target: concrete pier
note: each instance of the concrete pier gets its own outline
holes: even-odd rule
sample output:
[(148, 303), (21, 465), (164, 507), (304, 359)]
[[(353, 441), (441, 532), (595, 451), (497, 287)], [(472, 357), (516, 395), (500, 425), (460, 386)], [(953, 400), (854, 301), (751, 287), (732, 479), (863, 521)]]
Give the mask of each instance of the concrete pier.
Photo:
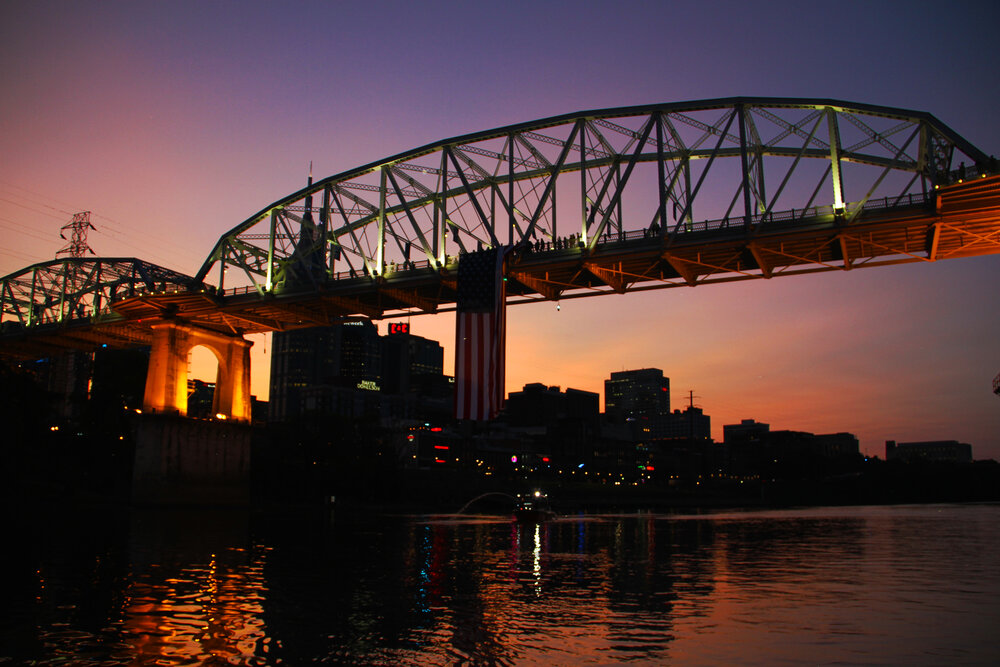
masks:
[(250, 477), (251, 427), (244, 423), (196, 420), (173, 415), (142, 415), (137, 426), (135, 455), (132, 484), (132, 499), (134, 503), (158, 505), (199, 505), (240, 506), (250, 504)]

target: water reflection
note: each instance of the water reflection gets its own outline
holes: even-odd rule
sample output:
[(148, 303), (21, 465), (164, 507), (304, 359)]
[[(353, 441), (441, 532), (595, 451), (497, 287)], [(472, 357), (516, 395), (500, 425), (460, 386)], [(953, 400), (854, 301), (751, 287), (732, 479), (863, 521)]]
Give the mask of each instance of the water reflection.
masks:
[(699, 516), (630, 515), (565, 517), (540, 524), (520, 524), (501, 517), (424, 516), (418, 517), (291, 515), (267, 518), (235, 513), (142, 512), (46, 519), (23, 527), (4, 617), (0, 662), (50, 664), (398, 664), (738, 664), (815, 662), (818, 654), (846, 664), (988, 662), (997, 656), (992, 630), (1000, 619), (1000, 578), (991, 559), (1000, 545), (1000, 506), (943, 508), (872, 508)]
[(267, 589), (263, 574), (267, 547), (249, 545), (248, 517), (244, 514), (229, 512), (135, 512), (131, 525), (130, 552), (132, 566), (121, 630), (134, 659), (155, 664), (193, 664), (217, 661), (232, 664), (257, 664), (250, 657), (266, 657), (271, 649), (262, 612)]
[(267, 655), (269, 640), (263, 624), (261, 601), (266, 592), (261, 568), (266, 550), (248, 546), (246, 515), (231, 514), (108, 511), (100, 514), (71, 512), (30, 518), (24, 517), (10, 526), (17, 558), (8, 572), (17, 583), (6, 600), (0, 658), (17, 663), (33, 661), (37, 664), (196, 664), (217, 661), (239, 664), (254, 664), (249, 657)]
[[(411, 525), (409, 561), (415, 567), (407, 581), (415, 583), (412, 607), (422, 613), (409, 634), (399, 637), (405, 661), (430, 664), (453, 659), (457, 650), (465, 660), (503, 664), (551, 656), (555, 661), (590, 655), (604, 660), (651, 659), (668, 651), (674, 602), (683, 597), (690, 612), (705, 604), (712, 591), (712, 544), (703, 524), (682, 524), (675, 528), (652, 516), (607, 518), (581, 517), (538, 524), (484, 522), (468, 525), (435, 518)], [(423, 647), (418, 652), (409, 654), (405, 646), (413, 644)], [(668, 534), (658, 550), (657, 531)], [(404, 609), (408, 600), (396, 598)], [(447, 571), (439, 577), (440, 563)]]

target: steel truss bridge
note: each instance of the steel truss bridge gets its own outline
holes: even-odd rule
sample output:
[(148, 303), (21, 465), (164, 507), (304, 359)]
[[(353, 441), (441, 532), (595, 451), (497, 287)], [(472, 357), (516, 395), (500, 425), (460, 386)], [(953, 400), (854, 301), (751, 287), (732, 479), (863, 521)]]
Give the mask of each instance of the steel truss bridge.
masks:
[(558, 116), (445, 140), (319, 180), (273, 203), (222, 234), (195, 276), (187, 276), (134, 259), (66, 259), (36, 264), (1, 279), (2, 356), (43, 356), (55, 349), (91, 349), (98, 344), (120, 346), (150, 342), (154, 323), (170, 320), (237, 335), (328, 324), (356, 317), (380, 318), (453, 309), (458, 257), (481, 247), (513, 245), (506, 270), (508, 304), (572, 298), (982, 255), (1000, 252), (1000, 169), (996, 161), (928, 113), (824, 99), (730, 98), (706, 101), (608, 109)]

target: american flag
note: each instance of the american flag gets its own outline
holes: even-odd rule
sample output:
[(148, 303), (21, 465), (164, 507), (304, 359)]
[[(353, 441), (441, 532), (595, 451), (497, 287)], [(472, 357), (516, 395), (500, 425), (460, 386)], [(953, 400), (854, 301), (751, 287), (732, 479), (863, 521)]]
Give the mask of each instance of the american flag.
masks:
[(489, 420), (493, 418), (503, 406), (505, 386), (505, 290), (503, 278), (503, 264), (505, 251), (494, 248), (462, 255), (459, 261), (457, 284), (456, 359), (455, 364), (456, 387), (455, 410), (457, 419)]

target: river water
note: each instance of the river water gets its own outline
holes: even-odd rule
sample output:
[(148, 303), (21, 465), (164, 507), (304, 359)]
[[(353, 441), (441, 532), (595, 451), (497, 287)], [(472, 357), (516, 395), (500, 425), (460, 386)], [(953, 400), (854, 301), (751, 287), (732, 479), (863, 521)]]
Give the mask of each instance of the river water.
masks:
[(149, 665), (239, 664), (476, 665), (766, 665), (786, 664), (889, 665), (1000, 665), (1000, 504), (854, 507), (691, 514), (570, 515), (537, 525), (496, 516), (293, 513), (265, 516), (232, 512), (128, 511), (77, 511), (13, 522), (4, 550), (15, 559), (5, 570), (0, 664)]

